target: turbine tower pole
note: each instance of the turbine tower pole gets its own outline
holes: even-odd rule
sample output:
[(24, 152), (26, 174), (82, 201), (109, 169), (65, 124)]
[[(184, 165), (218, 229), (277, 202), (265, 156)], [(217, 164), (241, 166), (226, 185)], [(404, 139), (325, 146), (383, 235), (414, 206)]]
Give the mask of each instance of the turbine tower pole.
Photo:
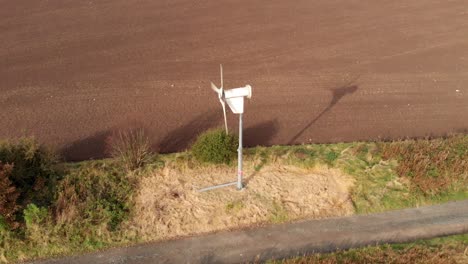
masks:
[(237, 185), (237, 189), (240, 190), (243, 188), (242, 183), (242, 176), (243, 172), (242, 163), (242, 154), (243, 148), (242, 146), (243, 134), (242, 135), (243, 130), (242, 125), (243, 127), (243, 122), (242, 118), (243, 116), (242, 112), (239, 116), (239, 138), (238, 157), (238, 174)]

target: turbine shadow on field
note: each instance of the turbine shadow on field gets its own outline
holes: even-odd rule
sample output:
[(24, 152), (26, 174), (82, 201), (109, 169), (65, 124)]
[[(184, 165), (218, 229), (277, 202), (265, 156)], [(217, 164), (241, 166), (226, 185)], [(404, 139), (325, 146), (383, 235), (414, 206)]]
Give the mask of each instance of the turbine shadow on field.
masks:
[(318, 115), (312, 120), (302, 129), (293, 137), (291, 139), (288, 143), (288, 144), (292, 144), (308, 129), (316, 122), (325, 114), (331, 110), (341, 99), (347, 95), (351, 95), (352, 94), (358, 90), (358, 86), (349, 84), (338, 88), (331, 89), (332, 95), (332, 99), (327, 107)]
[(215, 109), (211, 109), (197, 116), (193, 119), (187, 123), (176, 129), (170, 132), (152, 148), (157, 150), (161, 153), (165, 153), (181, 151), (186, 150), (194, 141), (199, 134), (209, 129), (217, 126), (221, 124), (222, 116), (222, 112)]
[(246, 128), (243, 132), (243, 145), (247, 147), (264, 146), (268, 145), (270, 141), (277, 132), (279, 127), (277, 119), (266, 121)]

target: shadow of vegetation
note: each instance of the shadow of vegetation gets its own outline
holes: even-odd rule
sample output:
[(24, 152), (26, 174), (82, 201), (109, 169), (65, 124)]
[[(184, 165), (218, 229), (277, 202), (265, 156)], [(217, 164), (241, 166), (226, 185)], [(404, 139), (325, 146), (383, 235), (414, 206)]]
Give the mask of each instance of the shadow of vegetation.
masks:
[[(195, 141), (199, 134), (207, 130), (222, 125), (222, 112), (217, 109), (211, 109), (197, 116), (189, 122), (178, 128), (170, 132), (161, 140), (151, 146), (151, 149), (160, 153), (166, 153), (184, 151)], [(109, 152), (108, 145), (119, 131), (130, 130), (143, 129), (146, 135), (150, 134), (139, 122), (132, 122), (114, 128), (96, 133), (86, 138), (77, 140), (65, 146), (59, 151), (62, 157), (67, 161), (73, 162), (91, 159), (100, 159), (109, 157)], [(278, 121), (275, 119), (247, 127), (244, 131), (244, 145), (248, 147), (267, 145), (271, 139), (278, 131)]]
[(59, 151), (60, 155), (68, 162), (76, 162), (86, 160), (109, 158), (110, 154), (109, 144), (113, 144), (113, 140), (118, 140), (118, 133), (126, 131), (143, 131), (144, 135), (148, 136), (149, 132), (140, 122), (132, 121), (133, 122), (128, 122), (114, 128), (102, 131), (83, 139), (79, 139), (64, 147)]
[(461, 134), (468, 135), (468, 127), (464, 128), (462, 128), (456, 129), (454, 133), (457, 134)]
[(152, 147), (158, 151), (158, 152), (163, 153), (176, 152), (186, 150), (195, 140), (199, 134), (209, 129), (220, 125), (220, 122), (223, 117), (222, 112), (217, 109), (213, 109), (205, 112), (197, 116), (192, 120), (186, 124), (170, 132), (161, 140), (157, 144)]
[(315, 123), (325, 114), (331, 110), (341, 99), (347, 95), (348, 95), (352, 94), (358, 90), (358, 86), (349, 84), (346, 85), (338, 88), (331, 89), (332, 95), (332, 99), (326, 108), (318, 115), (312, 120), (302, 129), (293, 137), (291, 139), (288, 143), (288, 144), (292, 144), (308, 129)]
[[(86, 138), (75, 141), (60, 150), (60, 154), (67, 161), (73, 162), (91, 159), (100, 159), (109, 157), (109, 152), (108, 145), (116, 136), (121, 131), (138, 130), (142, 130), (147, 137), (152, 134), (139, 122), (133, 122), (129, 122), (111, 129), (100, 132)], [(212, 109), (197, 116), (191, 121), (184, 125), (170, 132), (161, 140), (151, 146), (152, 151), (163, 153), (182, 151), (189, 147), (200, 133), (221, 124), (222, 112), (217, 109)]]
[(113, 134), (112, 130), (108, 130), (101, 132), (99, 132), (89, 137), (75, 141), (60, 150), (60, 154), (66, 161), (73, 162), (86, 160), (91, 159), (101, 159), (107, 157), (106, 148), (107, 150), (106, 143), (107, 139)]

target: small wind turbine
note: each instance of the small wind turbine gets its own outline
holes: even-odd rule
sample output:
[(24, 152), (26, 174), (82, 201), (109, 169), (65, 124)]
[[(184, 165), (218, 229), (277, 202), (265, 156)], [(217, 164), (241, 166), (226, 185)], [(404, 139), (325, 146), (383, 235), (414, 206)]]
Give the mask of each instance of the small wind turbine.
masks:
[(226, 133), (228, 133), (225, 104), (227, 103), (231, 110), (235, 114), (239, 114), (239, 137), (238, 160), (238, 164), (237, 181), (229, 183), (213, 186), (201, 189), (200, 192), (211, 190), (232, 185), (237, 185), (238, 190), (242, 189), (242, 123), (242, 118), (244, 110), (244, 97), (251, 98), (252, 94), (252, 88), (249, 84), (243, 87), (226, 90), (224, 90), (223, 81), (223, 72), (222, 65), (220, 65), (221, 84), (220, 88), (216, 87), (212, 82), (211, 87), (218, 95), (218, 97), (223, 109), (225, 123)]

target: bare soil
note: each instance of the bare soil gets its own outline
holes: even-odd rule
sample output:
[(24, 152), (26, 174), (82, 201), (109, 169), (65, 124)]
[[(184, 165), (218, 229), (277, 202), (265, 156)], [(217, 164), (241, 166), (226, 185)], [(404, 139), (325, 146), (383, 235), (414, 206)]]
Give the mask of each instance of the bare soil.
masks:
[(143, 179), (140, 184), (139, 191), (135, 199), (136, 203), (135, 212), (139, 212), (131, 222), (139, 237), (149, 240), (157, 240), (223, 230), (254, 226), (269, 223), (275, 223), (300, 219), (319, 219), (327, 217), (351, 215), (354, 211), (349, 194), (349, 189), (353, 183), (352, 178), (343, 174), (337, 170), (319, 167), (309, 170), (276, 164), (266, 166), (259, 172), (249, 175), (246, 179), (247, 184), (243, 190), (239, 191), (233, 186), (201, 193), (197, 192), (200, 188), (234, 181), (236, 177), (235, 168), (220, 167), (184, 169), (167, 166), (163, 171), (157, 172)]
[[(249, 84), (253, 85), (253, 97), (246, 106), (245, 124), (247, 145), (291, 144), (399, 138), (462, 132), (468, 130), (468, 8), (464, 0), (445, 1), (439, 0), (392, 1), (352, 0), (298, 0), (293, 4), (283, 0), (234, 1), (144, 0), (83, 1), (67, 0), (32, 1), (28, 0), (0, 1), (0, 139), (33, 134), (41, 141), (55, 146), (69, 160), (80, 160), (105, 156), (105, 140), (114, 130), (132, 126), (142, 127), (148, 131), (156, 151), (169, 152), (184, 150), (198, 133), (210, 127), (222, 125), (221, 109), (215, 95), (209, 88), (209, 81), (219, 82), (218, 64), (224, 63), (226, 88)], [(231, 114), (228, 120), (232, 130), (236, 130), (237, 118)]]

